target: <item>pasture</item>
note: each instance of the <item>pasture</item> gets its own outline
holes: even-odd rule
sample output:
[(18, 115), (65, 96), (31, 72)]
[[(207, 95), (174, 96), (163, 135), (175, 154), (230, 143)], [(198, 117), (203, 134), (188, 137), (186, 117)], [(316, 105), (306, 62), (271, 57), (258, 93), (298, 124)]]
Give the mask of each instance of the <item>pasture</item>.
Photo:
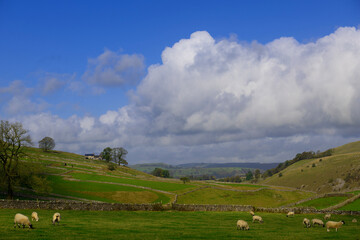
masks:
[[(251, 215), (246, 212), (180, 212), (174, 211), (152, 212), (138, 211), (134, 212), (126, 211), (61, 211), (61, 221), (59, 226), (53, 226), (50, 221), (55, 210), (36, 210), (40, 218), (39, 222), (32, 222), (35, 229), (14, 228), (13, 218), (15, 214), (19, 212), (29, 216), (33, 210), (0, 209), (0, 233), (2, 239), (143, 239), (257, 239), (327, 239), (360, 239), (360, 224), (350, 222), (355, 216), (342, 216), (334, 215), (331, 220), (343, 220), (347, 223), (337, 231), (327, 232), (325, 228), (319, 227), (304, 228), (302, 221), (304, 217), (323, 219), (323, 215), (310, 214), (302, 215), (296, 215), (292, 218), (287, 218), (285, 214), (265, 213), (256, 213), (264, 218), (264, 224), (251, 222)], [(250, 226), (250, 231), (236, 230), (236, 222), (239, 218), (248, 222)]]

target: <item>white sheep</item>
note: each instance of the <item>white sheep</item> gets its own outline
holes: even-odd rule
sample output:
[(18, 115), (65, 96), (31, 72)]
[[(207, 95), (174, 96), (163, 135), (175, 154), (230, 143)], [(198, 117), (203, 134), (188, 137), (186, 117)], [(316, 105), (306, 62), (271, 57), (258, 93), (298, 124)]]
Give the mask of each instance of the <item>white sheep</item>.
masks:
[(253, 216), (256, 214), (252, 211), (249, 211), (249, 213)]
[(31, 215), (32, 221), (36, 220), (37, 222), (39, 219), (37, 212), (33, 212)]
[(247, 222), (243, 220), (238, 220), (237, 223), (237, 230), (241, 229), (242, 230), (249, 230), (249, 226)]
[(18, 224), (19, 229), (22, 224), (23, 228), (25, 228), (25, 224), (26, 225), (30, 228), (32, 229), (33, 228), (31, 222), (30, 222), (28, 217), (22, 214), (18, 213), (15, 215), (14, 222), (14, 227), (15, 229)]
[(330, 219), (331, 218), (331, 214), (329, 213), (325, 215), (324, 218), (326, 220)]
[(55, 213), (53, 216), (52, 222), (54, 226), (56, 221), (59, 225), (60, 219), (60, 213)]
[(336, 233), (338, 228), (340, 228), (344, 223), (345, 225), (345, 222), (341, 220), (342, 221), (337, 222), (333, 221), (329, 221), (326, 223), (326, 227), (328, 232), (330, 231), (330, 228), (334, 228), (336, 229)]
[(357, 219), (355, 218), (351, 221), (354, 223), (358, 222), (357, 221)]
[(306, 218), (303, 219), (303, 224), (304, 224), (306, 228), (310, 228), (311, 227), (310, 220)]
[(253, 224), (255, 221), (258, 221), (259, 223), (263, 223), (263, 221), (262, 217), (258, 216), (253, 216), (252, 219)]
[(325, 226), (322, 220), (318, 219), (312, 219), (312, 223), (314, 227), (316, 224), (321, 225), (324, 227)]
[(291, 212), (288, 212), (286, 216), (289, 217), (290, 216), (294, 216), (295, 213), (293, 211), (289, 211)]

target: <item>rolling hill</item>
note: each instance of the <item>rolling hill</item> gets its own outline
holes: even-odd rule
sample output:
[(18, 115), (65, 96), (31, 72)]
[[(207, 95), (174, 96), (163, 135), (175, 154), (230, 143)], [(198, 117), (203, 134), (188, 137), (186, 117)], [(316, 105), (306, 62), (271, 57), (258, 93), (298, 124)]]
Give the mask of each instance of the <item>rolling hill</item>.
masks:
[[(36, 148), (27, 148), (27, 157), (21, 160), (43, 168), (51, 189), (50, 193), (37, 193), (27, 188), (18, 188), (16, 198), (23, 199), (40, 199), (45, 200), (60, 199), (122, 203), (162, 203), (164, 204), (173, 203), (176, 199), (178, 203), (191, 204), (236, 204), (238, 205), (251, 204), (255, 206), (281, 206), (311, 197), (314, 193), (301, 190), (291, 189), (286, 189), (273, 186), (268, 186), (238, 183), (228, 183), (212, 181), (192, 181), (185, 184), (178, 179), (169, 179), (159, 178), (131, 168), (123, 166), (119, 166), (113, 171), (109, 170), (107, 164), (100, 160), (94, 160), (86, 159), (81, 155), (57, 151), (45, 152)], [(0, 193), (0, 197), (4, 198), (7, 196)]]
[(333, 154), (330, 156), (319, 158), (301, 160), (289, 166), (280, 172), (260, 182), (262, 184), (266, 184), (291, 187), (299, 189), (314, 191), (319, 193), (332, 192), (342, 192), (354, 190), (360, 187), (360, 141), (358, 141), (334, 148)]
[(130, 165), (130, 167), (150, 174), (155, 168), (160, 168), (164, 169), (169, 170), (171, 176), (175, 178), (179, 178), (185, 176), (192, 176), (197, 177), (205, 175), (211, 176), (215, 176), (217, 178), (222, 178), (234, 176), (238, 175), (243, 176), (250, 170), (255, 172), (255, 169), (259, 169), (262, 171), (275, 167), (279, 164), (277, 163), (191, 163), (175, 165), (170, 165), (162, 163), (149, 163), (147, 164), (142, 164)]

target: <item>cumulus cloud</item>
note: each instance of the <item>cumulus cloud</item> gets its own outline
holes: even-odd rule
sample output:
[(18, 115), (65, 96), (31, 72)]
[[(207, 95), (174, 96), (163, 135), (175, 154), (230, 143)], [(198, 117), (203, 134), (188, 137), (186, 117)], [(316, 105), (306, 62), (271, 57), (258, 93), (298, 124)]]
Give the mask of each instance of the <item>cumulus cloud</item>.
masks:
[(133, 85), (137, 83), (143, 75), (145, 66), (144, 63), (144, 56), (136, 54), (131, 55), (125, 54), (118, 54), (106, 49), (101, 55), (94, 59), (88, 59), (88, 68), (82, 77), (88, 83), (106, 87), (115, 87), (127, 85)]
[(31, 99), (35, 92), (35, 89), (26, 87), (23, 82), (19, 80), (14, 80), (16, 81), (11, 82), (8, 87), (0, 88), (1, 98), (4, 103), (3, 106), (4, 109), (7, 114), (14, 115), (28, 113), (37, 113), (42, 111), (46, 109), (48, 105), (44, 100), (40, 99)]
[[(171, 163), (198, 161), (209, 162), (257, 161), (262, 162), (281, 161), (292, 158), (296, 152), (308, 150), (322, 150), (355, 140), (360, 136), (360, 29), (344, 27), (329, 35), (309, 43), (301, 43), (290, 37), (283, 37), (266, 44), (252, 43), (242, 43), (225, 39), (216, 42), (206, 31), (192, 33), (189, 39), (182, 39), (162, 52), (162, 64), (150, 66), (147, 74), (130, 96), (130, 104), (115, 111), (108, 111), (98, 118), (73, 116), (67, 119), (63, 119), (47, 114), (39, 114), (23, 120), (37, 137), (44, 137), (49, 130), (57, 138), (65, 149), (80, 151), (100, 151), (107, 146), (123, 146), (129, 150), (130, 163), (140, 162), (161, 161)], [(104, 86), (123, 84), (121, 67), (123, 57), (107, 50), (96, 59), (91, 60), (89, 70), (84, 75), (87, 81)], [(135, 55), (134, 62), (139, 60)]]

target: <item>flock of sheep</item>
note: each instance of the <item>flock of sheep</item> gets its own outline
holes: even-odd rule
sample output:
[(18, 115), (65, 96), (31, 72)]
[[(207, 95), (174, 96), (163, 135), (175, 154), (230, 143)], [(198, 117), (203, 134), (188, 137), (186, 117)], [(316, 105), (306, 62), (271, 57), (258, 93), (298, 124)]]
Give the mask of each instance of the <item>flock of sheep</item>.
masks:
[[(308, 228), (311, 227), (311, 222), (313, 226), (318, 225), (320, 225), (324, 227), (326, 226), (328, 233), (332, 228), (337, 230), (346, 222), (342, 221), (337, 222), (333, 221), (329, 221), (324, 224), (323, 220), (317, 219), (312, 219), (310, 223), (310, 219), (304, 218), (303, 223), (307, 229)], [(246, 221), (242, 220), (238, 220), (237, 223), (237, 230), (241, 229), (242, 230), (248, 230), (250, 229), (249, 225)], [(263, 221), (262, 217), (258, 216), (256, 216), (254, 212), (252, 211), (248, 212), (252, 215), (252, 223), (256, 222), (263, 223)], [(331, 214), (326, 214), (324, 217), (325, 221), (331, 218)], [(296, 215), (295, 214), (295, 213), (291, 211), (292, 212), (288, 212), (286, 216), (288, 217)], [(356, 222), (358, 220), (354, 219), (353, 218), (352, 222)]]
[[(14, 218), (14, 228), (16, 228), (16, 226), (25, 228), (25, 226), (29, 227), (29, 228), (33, 229), (33, 227), (28, 217), (20, 213), (17, 213)], [(60, 213), (56, 213), (53, 215), (52, 222), (54, 226), (56, 222), (59, 224), (60, 220)], [(31, 216), (33, 222), (34, 221), (38, 221), (39, 219), (37, 212), (33, 212)]]

